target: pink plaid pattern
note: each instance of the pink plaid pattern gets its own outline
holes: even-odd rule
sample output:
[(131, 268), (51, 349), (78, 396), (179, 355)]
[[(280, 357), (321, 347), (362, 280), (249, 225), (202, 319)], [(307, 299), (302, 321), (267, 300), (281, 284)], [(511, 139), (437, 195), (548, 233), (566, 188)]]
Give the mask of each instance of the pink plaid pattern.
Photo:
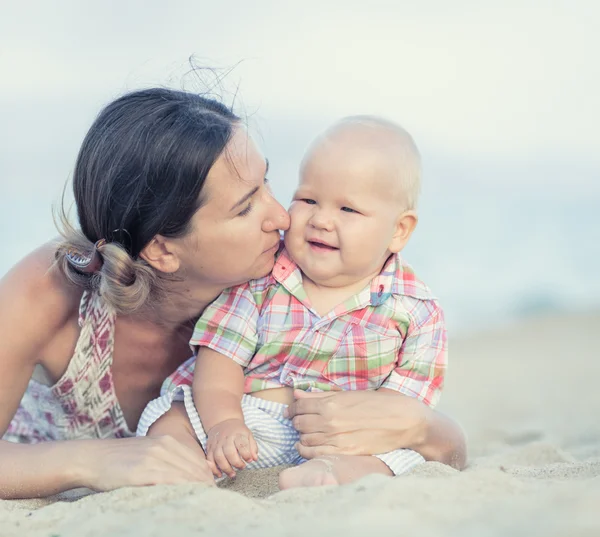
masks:
[[(384, 387), (418, 398), (432, 407), (438, 402), (447, 365), (447, 341), (443, 312), (428, 287), (417, 278), (412, 269), (399, 255), (391, 256), (381, 272), (365, 289), (322, 317), (312, 309), (302, 285), (302, 273), (284, 249), (279, 255), (271, 275), (225, 291), (204, 313), (198, 322), (190, 343), (192, 347), (206, 346), (232, 359), (245, 368), (245, 394), (276, 387), (287, 386), (310, 391), (378, 389)], [(191, 384), (195, 359), (191, 358), (166, 381), (162, 391), (181, 384)]]

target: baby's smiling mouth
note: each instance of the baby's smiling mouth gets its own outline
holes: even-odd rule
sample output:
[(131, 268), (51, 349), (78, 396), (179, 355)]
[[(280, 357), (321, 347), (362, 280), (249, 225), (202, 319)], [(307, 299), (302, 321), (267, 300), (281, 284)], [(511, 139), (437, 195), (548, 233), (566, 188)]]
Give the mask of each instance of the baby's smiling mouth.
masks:
[(307, 241), (311, 247), (313, 249), (319, 251), (334, 251), (339, 250), (339, 249), (324, 242), (316, 239), (312, 239), (314, 240), (309, 240)]

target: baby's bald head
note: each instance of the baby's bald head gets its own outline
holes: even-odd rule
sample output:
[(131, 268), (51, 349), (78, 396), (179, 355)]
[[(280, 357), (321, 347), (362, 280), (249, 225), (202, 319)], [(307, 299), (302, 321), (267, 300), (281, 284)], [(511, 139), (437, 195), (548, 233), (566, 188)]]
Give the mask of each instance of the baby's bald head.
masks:
[(316, 138), (309, 148), (302, 162), (302, 169), (326, 150), (339, 152), (339, 157), (355, 169), (364, 170), (365, 178), (374, 181), (373, 188), (380, 186), (392, 200), (397, 201), (402, 211), (415, 209), (420, 189), (421, 161), (417, 147), (409, 133), (400, 126), (390, 121), (374, 116), (349, 116), (335, 123)]

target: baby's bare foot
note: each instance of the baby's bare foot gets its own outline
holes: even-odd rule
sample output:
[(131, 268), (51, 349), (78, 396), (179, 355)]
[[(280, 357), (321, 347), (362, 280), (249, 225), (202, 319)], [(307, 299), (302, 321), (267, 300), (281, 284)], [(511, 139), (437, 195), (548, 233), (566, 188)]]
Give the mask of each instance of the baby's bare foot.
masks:
[(302, 464), (296, 467), (286, 469), (279, 475), (279, 486), (281, 490), (299, 487), (309, 487), (329, 485), (338, 485), (339, 483), (332, 470), (333, 466), (332, 461), (325, 459), (313, 459)]

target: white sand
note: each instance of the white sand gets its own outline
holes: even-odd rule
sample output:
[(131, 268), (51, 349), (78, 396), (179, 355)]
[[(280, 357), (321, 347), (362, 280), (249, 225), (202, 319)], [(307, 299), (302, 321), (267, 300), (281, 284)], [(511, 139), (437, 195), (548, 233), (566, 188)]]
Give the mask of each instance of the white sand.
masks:
[(66, 498), (48, 500), (0, 501), (0, 535), (60, 537), (191, 535), (247, 536), (282, 535), (291, 536), (416, 535), (420, 537), (456, 535), (463, 537), (600, 536), (600, 394), (595, 390), (600, 374), (599, 344), (600, 314), (539, 319), (513, 328), (451, 343), (451, 369), (441, 409), (453, 415), (464, 425), (470, 440), (470, 467), (461, 473), (436, 463), (426, 463), (410, 475), (393, 479), (375, 475), (348, 486), (277, 492), (277, 470), (242, 473), (234, 484), (216, 490), (201, 486), (156, 487), (90, 495), (77, 500)]

